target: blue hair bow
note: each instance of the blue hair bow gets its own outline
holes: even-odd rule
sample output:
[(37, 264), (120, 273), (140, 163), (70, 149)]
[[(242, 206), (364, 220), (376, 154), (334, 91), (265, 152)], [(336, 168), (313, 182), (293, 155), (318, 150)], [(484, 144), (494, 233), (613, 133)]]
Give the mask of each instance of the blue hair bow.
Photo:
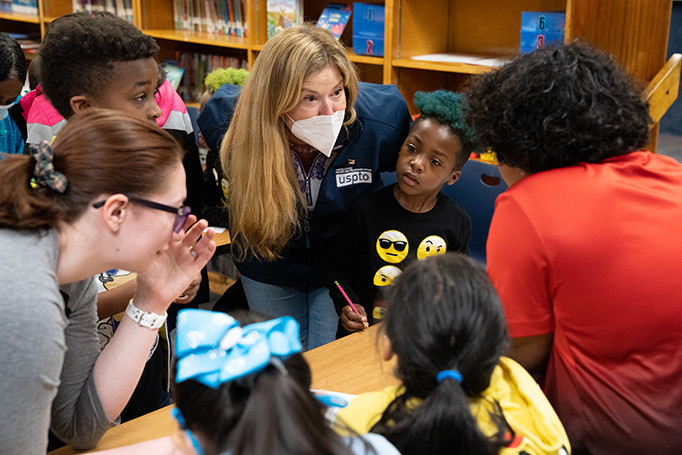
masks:
[(290, 315), (263, 322), (251, 324), (241, 327), (235, 319), (224, 313), (195, 309), (183, 309), (178, 313), (177, 320), (176, 356), (178, 360), (176, 379), (177, 383), (192, 379), (214, 389), (224, 383), (265, 369), (273, 357), (281, 360), (302, 350), (299, 335), (299, 325)]

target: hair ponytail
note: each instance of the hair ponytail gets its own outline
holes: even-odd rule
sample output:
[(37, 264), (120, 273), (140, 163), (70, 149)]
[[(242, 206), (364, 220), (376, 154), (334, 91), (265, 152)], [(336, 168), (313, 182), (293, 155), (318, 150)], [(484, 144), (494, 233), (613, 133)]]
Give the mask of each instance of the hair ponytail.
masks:
[[(396, 373), (406, 391), (391, 402), (372, 431), (382, 434), (397, 447), (403, 455), (452, 453), (457, 454), (494, 454), (507, 442), (504, 436), (508, 428), (498, 405), (489, 412), (499, 431), (490, 437), (483, 434), (470, 410), (470, 399), (479, 397), (489, 385), (492, 373), (507, 343), (506, 326), (502, 309), (496, 293), (484, 272), (471, 260), (464, 255), (449, 253), (412, 263), (396, 280), (388, 295), (389, 309), (384, 320), (384, 329), (398, 358)], [(441, 370), (458, 370), (462, 377), (461, 385), (457, 380), (447, 378), (438, 383), (437, 376)]]
[(55, 202), (57, 194), (49, 188), (41, 186), (31, 187), (31, 180), (36, 161), (28, 155), (10, 155), (0, 163), (0, 227), (17, 229), (52, 227), (60, 217)]
[[(481, 454), (492, 455), (498, 453), (498, 447), (482, 433), (475, 418), (470, 411), (470, 403), (460, 384), (454, 381), (448, 380), (437, 385), (416, 408), (411, 409), (410, 401), (414, 397), (403, 394), (392, 402), (372, 431), (384, 435), (403, 455), (418, 454)], [(400, 415), (407, 416), (394, 422), (394, 417)]]
[(312, 395), (308, 389), (303, 388), (291, 374), (284, 374), (271, 364), (262, 372), (255, 376), (254, 383), (238, 424), (234, 429), (228, 443), (229, 452), (234, 455), (332, 455), (343, 453), (340, 439), (326, 422), (323, 417), (324, 408)]

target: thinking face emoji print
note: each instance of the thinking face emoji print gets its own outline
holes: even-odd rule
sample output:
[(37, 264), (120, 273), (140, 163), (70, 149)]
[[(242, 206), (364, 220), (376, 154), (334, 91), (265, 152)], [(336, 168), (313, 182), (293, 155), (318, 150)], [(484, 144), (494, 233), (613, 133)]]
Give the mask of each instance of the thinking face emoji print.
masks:
[(379, 257), (386, 262), (391, 263), (400, 263), (405, 259), (409, 251), (409, 247), (407, 239), (401, 232), (394, 230), (389, 230), (384, 232), (377, 238), (376, 249)]
[(420, 260), (424, 259), (428, 257), (446, 253), (447, 249), (446, 243), (444, 239), (437, 235), (433, 235), (425, 238), (419, 245), (417, 251), (417, 258)]

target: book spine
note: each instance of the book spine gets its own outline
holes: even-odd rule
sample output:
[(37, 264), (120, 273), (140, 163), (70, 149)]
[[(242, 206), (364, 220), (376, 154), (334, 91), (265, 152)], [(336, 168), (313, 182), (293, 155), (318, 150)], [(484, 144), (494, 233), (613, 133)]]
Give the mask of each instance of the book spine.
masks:
[(243, 36), (246, 38), (248, 35), (248, 23), (247, 6), (244, 0), (240, 0), (241, 8), (242, 12), (242, 16)]
[(132, 23), (133, 21), (133, 15), (132, 0), (124, 0), (125, 10), (125, 19)]
[(226, 1), (228, 8), (229, 19), (228, 24), (228, 34), (231, 35), (236, 35), (235, 28), (235, 16), (234, 7), (232, 1), (233, 0), (226, 0)]
[(204, 16), (204, 26), (203, 31), (210, 33), (214, 33), (214, 23), (213, 14), (211, 6), (212, 1), (208, 0), (203, 0)]
[(182, 4), (181, 0), (173, 0), (173, 7), (174, 29), (177, 30), (181, 30), (182, 28)]

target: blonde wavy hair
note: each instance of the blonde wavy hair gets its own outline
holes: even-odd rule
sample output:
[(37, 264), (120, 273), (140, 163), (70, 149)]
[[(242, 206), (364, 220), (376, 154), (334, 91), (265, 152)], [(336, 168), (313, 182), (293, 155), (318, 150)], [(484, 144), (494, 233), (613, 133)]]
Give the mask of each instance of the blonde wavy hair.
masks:
[(354, 107), (358, 89), (357, 71), (348, 57), (345, 49), (328, 30), (317, 28), (312, 23), (288, 28), (268, 41), (258, 56), (240, 95), (230, 126), (222, 142), (220, 153), (223, 171), (231, 188), (226, 200), (231, 219), (230, 230), (237, 259), (243, 259), (249, 252), (258, 258), (270, 261), (276, 259), (288, 241), (301, 230), (302, 219), (307, 215), (305, 202), (296, 177), (289, 150), (288, 129), (281, 116), (297, 106), (305, 79), (330, 66), (336, 67), (342, 76), (346, 97), (346, 114), (344, 123), (346, 127), (357, 119)]

